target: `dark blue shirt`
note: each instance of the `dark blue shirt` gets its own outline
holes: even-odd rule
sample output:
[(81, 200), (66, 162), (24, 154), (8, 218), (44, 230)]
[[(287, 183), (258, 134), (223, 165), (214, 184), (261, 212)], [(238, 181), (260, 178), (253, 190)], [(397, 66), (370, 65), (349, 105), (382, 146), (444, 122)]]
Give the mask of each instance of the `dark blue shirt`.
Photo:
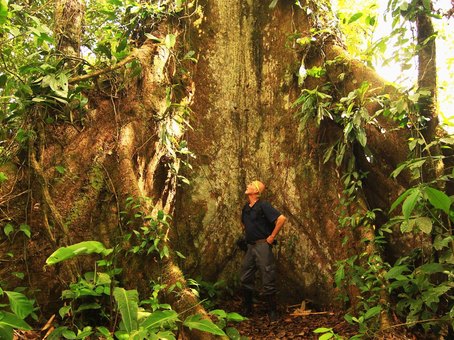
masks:
[(249, 242), (253, 242), (262, 239), (266, 239), (272, 232), (275, 226), (276, 219), (282, 214), (272, 206), (269, 202), (258, 200), (251, 208), (248, 203), (243, 207), (241, 221), (245, 227), (246, 235), (246, 240)]

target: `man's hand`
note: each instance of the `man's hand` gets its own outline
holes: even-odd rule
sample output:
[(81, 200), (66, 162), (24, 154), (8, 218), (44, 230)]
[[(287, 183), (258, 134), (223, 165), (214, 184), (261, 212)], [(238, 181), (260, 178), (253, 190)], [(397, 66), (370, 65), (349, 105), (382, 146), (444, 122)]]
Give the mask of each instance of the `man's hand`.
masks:
[(271, 245), (271, 243), (272, 245), (274, 241), (274, 237), (271, 235), (267, 237), (266, 242)]

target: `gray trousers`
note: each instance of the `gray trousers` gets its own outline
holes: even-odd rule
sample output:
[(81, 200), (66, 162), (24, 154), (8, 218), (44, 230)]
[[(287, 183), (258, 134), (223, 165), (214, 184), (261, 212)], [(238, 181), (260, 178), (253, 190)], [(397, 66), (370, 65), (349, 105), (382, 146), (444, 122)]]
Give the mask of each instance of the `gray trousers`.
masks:
[(241, 286), (243, 289), (253, 291), (254, 289), (255, 274), (258, 268), (260, 273), (264, 290), (263, 295), (272, 295), (276, 294), (276, 268), (274, 256), (272, 250), (272, 246), (265, 242), (259, 242), (253, 245), (248, 244), (248, 248), (242, 264), (241, 275)]

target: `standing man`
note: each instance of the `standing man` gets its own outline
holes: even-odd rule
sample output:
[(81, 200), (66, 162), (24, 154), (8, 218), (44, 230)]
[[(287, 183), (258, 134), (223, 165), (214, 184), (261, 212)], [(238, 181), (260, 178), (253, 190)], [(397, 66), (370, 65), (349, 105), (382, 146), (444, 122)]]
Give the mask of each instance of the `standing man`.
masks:
[(253, 295), (255, 274), (258, 268), (262, 279), (264, 293), (268, 306), (268, 315), (271, 321), (277, 321), (276, 294), (276, 268), (274, 256), (272, 250), (272, 245), (277, 235), (285, 222), (286, 218), (269, 203), (259, 199), (265, 189), (265, 185), (261, 182), (256, 180), (247, 185), (245, 193), (248, 197), (248, 201), (242, 209), (241, 221), (246, 235), (247, 247), (247, 251), (243, 261), (241, 272), (241, 285), (243, 292), (243, 301), (244, 309), (243, 313), (247, 316), (252, 314), (253, 304)]

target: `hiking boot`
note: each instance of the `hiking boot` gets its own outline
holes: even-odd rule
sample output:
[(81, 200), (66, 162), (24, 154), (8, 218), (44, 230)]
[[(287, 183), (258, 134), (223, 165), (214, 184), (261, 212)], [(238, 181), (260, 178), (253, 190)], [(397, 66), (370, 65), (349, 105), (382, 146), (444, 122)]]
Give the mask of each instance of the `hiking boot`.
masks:
[(270, 295), (266, 296), (266, 300), (268, 309), (267, 312), (270, 322), (274, 322), (278, 321), (279, 317), (277, 312), (277, 308), (276, 295), (272, 294), (274, 295)]
[(249, 290), (243, 290), (243, 299), (242, 310), (241, 314), (246, 317), (248, 317), (252, 316), (253, 312), (253, 291)]

